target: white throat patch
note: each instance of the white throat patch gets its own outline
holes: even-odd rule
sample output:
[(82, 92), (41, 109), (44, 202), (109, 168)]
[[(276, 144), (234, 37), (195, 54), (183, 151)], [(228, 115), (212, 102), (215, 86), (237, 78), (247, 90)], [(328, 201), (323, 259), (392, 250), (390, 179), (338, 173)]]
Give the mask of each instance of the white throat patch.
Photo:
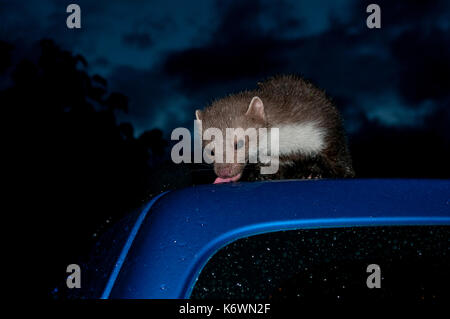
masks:
[(319, 127), (316, 123), (310, 122), (286, 125), (280, 127), (279, 130), (280, 141), (279, 150), (280, 154), (285, 155), (293, 153), (300, 153), (306, 155), (311, 155), (321, 152), (325, 147), (325, 130)]
[(313, 155), (318, 153), (325, 148), (325, 137), (326, 133), (324, 129), (320, 128), (315, 122), (308, 122), (307, 123), (283, 125), (279, 126), (279, 155), (287, 155), (297, 153), (305, 155)]

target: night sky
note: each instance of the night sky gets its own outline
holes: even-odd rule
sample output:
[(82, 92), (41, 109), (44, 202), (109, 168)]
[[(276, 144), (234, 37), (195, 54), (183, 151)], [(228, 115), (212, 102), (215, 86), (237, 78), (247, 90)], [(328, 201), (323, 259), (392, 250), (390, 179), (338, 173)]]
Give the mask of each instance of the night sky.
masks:
[[(344, 116), (346, 128), (351, 133), (357, 133), (364, 121), (378, 121), (382, 125), (399, 127), (428, 125), (428, 120), (443, 110), (448, 114), (450, 82), (450, 3), (446, 1), (377, 1), (382, 11), (382, 28), (378, 30), (366, 28), (366, 3), (362, 1), (104, 1), (76, 1), (82, 9), (82, 30), (68, 30), (65, 24), (66, 5), (74, 1), (41, 0), (31, 1), (1, 1), (0, 2), (0, 39), (14, 44), (14, 60), (32, 54), (37, 40), (50, 37), (62, 48), (86, 57), (90, 74), (99, 74), (108, 80), (109, 89), (126, 94), (129, 99), (129, 113), (117, 113), (118, 120), (132, 122), (136, 136), (148, 129), (161, 128), (167, 137), (173, 128), (180, 126), (192, 127), (193, 111), (220, 96), (245, 89), (252, 89), (258, 81), (272, 75), (282, 73), (294, 73), (302, 75), (324, 89), (333, 97)], [(5, 76), (0, 82), (3, 88), (7, 83)]]

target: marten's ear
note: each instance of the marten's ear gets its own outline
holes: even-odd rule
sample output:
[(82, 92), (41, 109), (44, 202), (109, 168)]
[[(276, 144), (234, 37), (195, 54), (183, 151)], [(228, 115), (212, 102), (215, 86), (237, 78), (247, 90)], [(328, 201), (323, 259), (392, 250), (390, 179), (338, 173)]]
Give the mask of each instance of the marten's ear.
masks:
[(201, 120), (202, 113), (201, 110), (196, 110), (195, 112), (196, 120)]
[(264, 121), (266, 120), (264, 109), (264, 105), (262, 101), (259, 97), (255, 96), (256, 97), (253, 97), (250, 103), (247, 111), (245, 115), (253, 118), (257, 120)]

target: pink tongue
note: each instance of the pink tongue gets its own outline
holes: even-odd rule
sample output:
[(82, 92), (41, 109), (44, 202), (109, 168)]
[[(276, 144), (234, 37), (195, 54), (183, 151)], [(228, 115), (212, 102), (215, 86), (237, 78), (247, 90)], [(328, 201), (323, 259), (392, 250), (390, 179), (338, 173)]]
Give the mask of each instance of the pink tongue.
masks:
[(233, 177), (229, 178), (225, 178), (217, 177), (213, 184), (225, 183), (234, 182), (238, 181), (240, 179), (241, 175), (241, 173), (239, 173), (239, 174)]

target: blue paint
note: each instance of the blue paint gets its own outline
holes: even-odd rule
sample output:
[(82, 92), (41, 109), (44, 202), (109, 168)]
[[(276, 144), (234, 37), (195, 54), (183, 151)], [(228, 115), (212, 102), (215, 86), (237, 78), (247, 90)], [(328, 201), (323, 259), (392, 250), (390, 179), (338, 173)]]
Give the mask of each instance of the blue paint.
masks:
[(126, 242), (120, 254), (112, 272), (109, 278), (104, 291), (100, 299), (107, 299), (109, 296), (112, 288), (119, 273), (121, 268), (130, 248), (135, 237), (140, 227), (148, 212), (152, 206), (159, 198), (163, 196), (167, 192), (164, 192), (154, 197), (144, 208), (142, 212), (136, 221), (135, 225), (134, 225)]
[(109, 281), (103, 297), (120, 298), (188, 298), (198, 275), (211, 256), (220, 248), (240, 238), (267, 232), (292, 229), (394, 225), (450, 225), (450, 180), (359, 180), (288, 181), (204, 185), (167, 193), (164, 197), (154, 199), (145, 209), (141, 219), (136, 223), (134, 235), (130, 237), (120, 257), (121, 267)]

